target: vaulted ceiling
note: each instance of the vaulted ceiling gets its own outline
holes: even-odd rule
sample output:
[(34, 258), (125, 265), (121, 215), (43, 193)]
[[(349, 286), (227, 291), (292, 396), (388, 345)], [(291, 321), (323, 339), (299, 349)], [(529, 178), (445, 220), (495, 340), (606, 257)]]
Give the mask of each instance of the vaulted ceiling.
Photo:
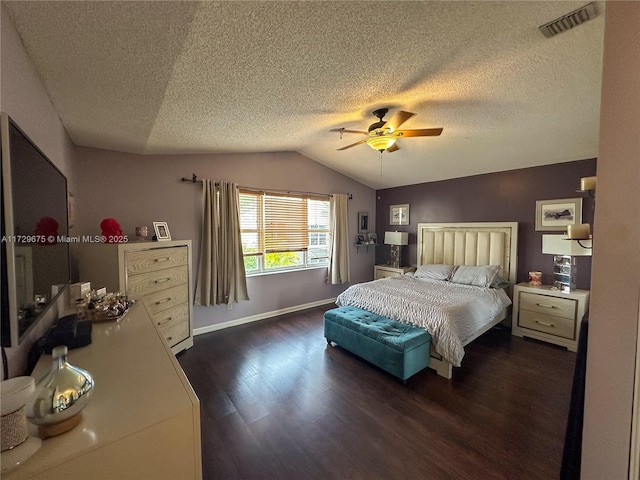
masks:
[[(383, 188), (586, 158), (597, 157), (604, 15), (604, 2), (595, 2), (599, 16), (550, 39), (543, 36), (538, 27), (586, 4), (572, 1), (465, 2), (461, 1), (362, 2), (354, 1), (121, 1), (2, 1), (71, 139), (79, 145), (145, 154), (297, 151), (371, 187)], [(336, 150), (363, 138), (357, 134), (329, 132), (338, 127), (363, 131), (376, 120), (371, 111), (383, 106), (390, 109), (387, 119), (399, 109), (417, 114), (401, 126), (408, 129), (444, 127), (439, 137), (400, 138), (397, 152), (380, 154), (364, 144), (342, 151)]]

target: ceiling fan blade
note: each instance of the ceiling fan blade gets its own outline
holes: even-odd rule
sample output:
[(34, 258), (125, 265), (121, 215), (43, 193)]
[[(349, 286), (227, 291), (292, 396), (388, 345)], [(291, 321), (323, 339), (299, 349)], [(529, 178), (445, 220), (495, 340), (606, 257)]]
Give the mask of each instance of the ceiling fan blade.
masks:
[(394, 132), (397, 136), (404, 137), (408, 137), (431, 136), (439, 136), (442, 132), (444, 128), (433, 128), (429, 129), (425, 129), (403, 130), (399, 130)]
[(397, 142), (390, 147), (386, 150), (387, 152), (391, 153), (396, 151), (400, 149), (397, 143)]
[(393, 130), (397, 130), (401, 124), (416, 114), (404, 111), (398, 111), (392, 116), (390, 120), (385, 123), (384, 127), (389, 127)]
[(335, 129), (331, 129), (330, 132), (350, 133), (367, 134), (367, 132), (363, 131), (346, 129), (344, 128), (337, 128)]
[(337, 149), (339, 151), (347, 149), (364, 143), (367, 141), (367, 137), (363, 139), (350, 145)]

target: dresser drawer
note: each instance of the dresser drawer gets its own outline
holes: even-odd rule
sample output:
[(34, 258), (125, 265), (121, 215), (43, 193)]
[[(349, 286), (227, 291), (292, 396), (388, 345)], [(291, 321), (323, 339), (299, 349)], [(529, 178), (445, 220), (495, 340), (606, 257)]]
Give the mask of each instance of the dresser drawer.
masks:
[(138, 298), (146, 295), (164, 290), (179, 285), (188, 283), (188, 268), (185, 264), (185, 266), (162, 270), (160, 271), (136, 275), (128, 278), (127, 293), (134, 298)]
[(576, 339), (576, 322), (574, 319), (566, 318), (525, 310), (521, 310), (518, 319), (518, 326), (529, 329), (569, 339)]
[(185, 301), (185, 303), (152, 315), (153, 322), (164, 332), (180, 323), (186, 323), (188, 326), (189, 312), (189, 305)]
[(142, 251), (135, 251), (127, 252), (126, 257), (126, 272), (128, 276), (137, 275), (183, 265), (187, 265), (188, 261), (188, 249), (185, 247), (176, 247), (172, 248), (158, 248)]
[(521, 292), (519, 300), (520, 302), (520, 309), (547, 315), (574, 319), (576, 314), (577, 301), (572, 299), (555, 297)]
[(171, 347), (182, 341), (186, 339), (190, 336), (189, 325), (188, 321), (183, 323), (179, 323), (165, 330), (161, 329), (162, 334), (165, 339), (170, 347)]
[(150, 314), (153, 315), (155, 314), (189, 301), (189, 293), (187, 284), (183, 284), (168, 289), (149, 294), (144, 297), (144, 301)]

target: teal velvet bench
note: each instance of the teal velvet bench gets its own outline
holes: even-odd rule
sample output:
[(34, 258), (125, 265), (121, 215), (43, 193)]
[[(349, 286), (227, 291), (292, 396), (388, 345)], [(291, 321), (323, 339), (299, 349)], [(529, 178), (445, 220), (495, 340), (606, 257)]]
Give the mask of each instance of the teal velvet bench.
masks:
[(406, 324), (351, 306), (345, 306), (324, 312), (324, 335), (328, 344), (334, 343), (404, 381), (429, 365), (430, 334), (425, 330)]

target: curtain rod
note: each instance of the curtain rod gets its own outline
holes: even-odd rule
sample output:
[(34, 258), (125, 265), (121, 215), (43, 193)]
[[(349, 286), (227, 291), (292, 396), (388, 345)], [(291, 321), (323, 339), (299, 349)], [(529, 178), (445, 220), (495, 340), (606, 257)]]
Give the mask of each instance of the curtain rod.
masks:
[[(300, 194), (314, 195), (321, 196), (334, 196), (330, 194), (311, 192), (300, 192), (284, 190), (267, 190), (275, 193)], [(197, 180), (197, 176), (194, 172), (191, 178), (181, 177), (181, 182), (202, 183), (202, 180)], [(254, 191), (264, 191), (267, 189), (259, 189), (248, 187), (239, 186), (240, 189)], [(353, 197), (353, 194), (347, 193), (348, 198), (350, 201)]]

